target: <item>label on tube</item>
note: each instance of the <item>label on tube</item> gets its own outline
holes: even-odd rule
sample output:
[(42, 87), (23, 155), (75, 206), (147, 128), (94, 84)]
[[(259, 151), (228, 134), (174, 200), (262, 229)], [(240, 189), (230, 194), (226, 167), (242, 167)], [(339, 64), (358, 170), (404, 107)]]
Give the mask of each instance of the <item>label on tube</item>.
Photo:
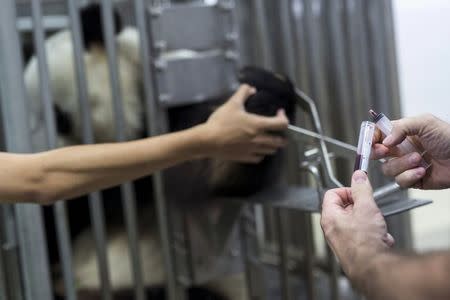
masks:
[(361, 170), (367, 173), (368, 171), (369, 165), (373, 139), (375, 130), (375, 124), (368, 121), (364, 121), (361, 125), (358, 143), (357, 152), (357, 157), (356, 155), (354, 170)]

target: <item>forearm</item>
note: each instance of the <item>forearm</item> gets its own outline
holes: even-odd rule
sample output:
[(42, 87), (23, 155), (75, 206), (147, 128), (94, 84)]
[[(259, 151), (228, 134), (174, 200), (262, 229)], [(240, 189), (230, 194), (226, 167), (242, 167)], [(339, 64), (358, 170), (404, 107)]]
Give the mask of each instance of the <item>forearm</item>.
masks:
[(403, 256), (390, 252), (386, 252), (378, 255), (367, 261), (365, 265), (361, 263), (361, 267), (360, 271), (356, 271), (350, 276), (353, 283), (358, 290), (370, 300), (387, 299), (407, 299), (411, 300), (418, 299), (450, 299), (450, 286), (449, 282), (450, 274), (450, 252), (437, 253), (424, 255), (410, 256)]
[(204, 127), (198, 126), (191, 129), (179, 132), (137, 141), (115, 144), (89, 145), (63, 148), (34, 155), (32, 165), (36, 165), (35, 172), (41, 176), (35, 176), (34, 183), (39, 190), (37, 202), (44, 203), (51, 203), (60, 199), (65, 199), (84, 194), (91, 191), (105, 188), (138, 178), (185, 161), (203, 157), (208, 153), (210, 145), (206, 143)]

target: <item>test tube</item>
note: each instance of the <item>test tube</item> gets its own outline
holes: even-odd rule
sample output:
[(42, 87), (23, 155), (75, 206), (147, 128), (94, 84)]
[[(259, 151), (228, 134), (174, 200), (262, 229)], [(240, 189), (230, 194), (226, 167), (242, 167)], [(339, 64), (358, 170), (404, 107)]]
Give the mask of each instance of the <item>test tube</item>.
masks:
[(375, 125), (373, 122), (365, 121), (361, 124), (357, 150), (357, 155), (355, 161), (354, 171), (361, 170), (367, 173), (368, 171), (373, 139), (375, 130)]
[[(384, 136), (388, 136), (392, 131), (393, 126), (390, 120), (382, 113), (377, 113), (370, 109), (369, 113), (373, 121), (383, 134)], [(397, 146), (399, 152), (399, 156), (401, 156), (410, 153), (416, 152), (421, 153), (419, 149), (408, 136), (404, 141)], [(430, 167), (430, 164), (428, 163), (422, 158), (421, 162), (420, 162), (419, 166), (423, 167), (426, 169)]]

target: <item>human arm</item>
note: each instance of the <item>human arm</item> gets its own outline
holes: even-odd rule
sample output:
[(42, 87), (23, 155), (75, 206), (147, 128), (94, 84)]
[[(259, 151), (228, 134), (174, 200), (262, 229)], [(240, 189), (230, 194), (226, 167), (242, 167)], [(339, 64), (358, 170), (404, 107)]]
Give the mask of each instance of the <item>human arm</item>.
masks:
[(450, 252), (446, 251), (419, 255), (403, 255), (399, 253), (389, 252), (382, 253), (367, 261), (367, 266), (362, 268), (361, 272), (353, 276), (352, 280), (360, 291), (370, 299), (415, 300), (433, 299), (438, 300), (445, 300), (450, 299)]
[(57, 200), (69, 198), (138, 178), (185, 161), (207, 157), (212, 157), (250, 163), (257, 163), (266, 155), (274, 154), (285, 142), (281, 137), (268, 135), (268, 131), (284, 130), (289, 122), (281, 110), (275, 117), (263, 117), (246, 113), (244, 109), (245, 100), (256, 91), (244, 84), (230, 100), (216, 111), (207, 122), (187, 130), (131, 142), (112, 144), (74, 146), (35, 154), (18, 154), (0, 153), (0, 202), (33, 202), (43, 204), (51, 204)]
[[(413, 186), (425, 189), (441, 189), (450, 187), (450, 125), (434, 116), (429, 114), (420, 116), (408, 118), (404, 118), (393, 122), (393, 129), (391, 135), (383, 139), (381, 132), (377, 131), (374, 146), (374, 158), (394, 157), (384, 164), (382, 168), (383, 172), (386, 176), (394, 177), (398, 184), (404, 188)], [(425, 159), (431, 163), (431, 167), (426, 170), (419, 166), (421, 159), (421, 153), (412, 153), (401, 156), (397, 155), (396, 146), (402, 142), (408, 135), (418, 146), (424, 150)]]
[(355, 287), (359, 291), (369, 299), (450, 299), (450, 286), (448, 282), (450, 275), (450, 253), (440, 253), (423, 255), (407, 256), (393, 252), (390, 248), (394, 243), (393, 239), (388, 233), (385, 221), (373, 198), (372, 188), (366, 174), (361, 171), (356, 171), (352, 177), (352, 188), (341, 188), (328, 191), (324, 197), (322, 210), (321, 225), (328, 243), (338, 258), (343, 269)]

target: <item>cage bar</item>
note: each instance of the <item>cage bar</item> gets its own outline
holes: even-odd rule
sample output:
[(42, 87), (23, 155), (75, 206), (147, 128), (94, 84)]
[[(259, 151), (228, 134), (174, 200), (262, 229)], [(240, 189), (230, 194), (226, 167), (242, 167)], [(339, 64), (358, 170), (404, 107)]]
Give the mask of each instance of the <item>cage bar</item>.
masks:
[[(86, 73), (83, 56), (83, 49), (84, 47), (81, 33), (77, 2), (74, 0), (68, 0), (68, 7), (74, 54), (74, 62), (76, 77), (77, 88), (80, 101), (80, 108), (83, 126), (82, 130), (83, 142), (87, 144), (95, 143), (92, 128), (92, 124), (90, 110), (90, 105), (88, 101), (88, 84), (86, 80)], [(89, 201), (90, 214), (93, 227), (95, 243), (97, 253), (99, 274), (102, 288), (102, 296), (103, 300), (112, 300), (112, 296), (111, 285), (109, 277), (109, 268), (107, 259), (106, 242), (106, 234), (104, 220), (104, 216), (101, 197), (99, 192), (95, 192), (88, 195)]]

